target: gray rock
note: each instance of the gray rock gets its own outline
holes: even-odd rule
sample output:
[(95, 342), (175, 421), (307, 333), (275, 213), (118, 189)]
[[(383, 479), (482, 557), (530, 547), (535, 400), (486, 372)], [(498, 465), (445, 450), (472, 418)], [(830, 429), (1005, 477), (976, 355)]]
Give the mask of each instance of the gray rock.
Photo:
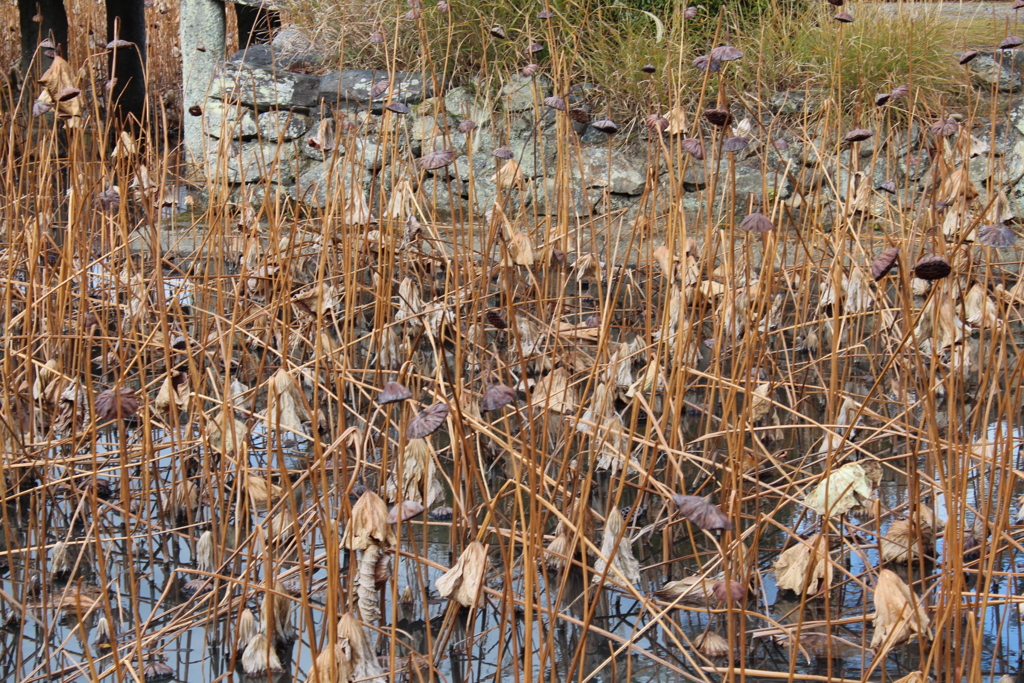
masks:
[(900, 155), (897, 161), (897, 169), (899, 177), (904, 181), (913, 182), (918, 181), (924, 177), (930, 167), (931, 163), (930, 155), (926, 148), (907, 155)]
[[(524, 177), (531, 178), (546, 175), (548, 171), (554, 168), (557, 147), (553, 140), (532, 135), (514, 137), (507, 146), (512, 151), (515, 160), (519, 163)], [(493, 151), (493, 147), (485, 150), (489, 153)]]
[(326, 205), (329, 196), (336, 197), (338, 201), (355, 193), (362, 193), (365, 199), (368, 184), (371, 178), (368, 172), (360, 165), (356, 165), (341, 159), (332, 159), (326, 162), (313, 164), (298, 177), (294, 185), (289, 188), (289, 195), (305, 204), (322, 207)]
[(568, 187), (562, 187), (559, 193), (559, 184), (552, 178), (541, 178), (531, 184), (527, 201), (529, 206), (535, 209), (539, 215), (557, 215), (559, 210), (559, 201), (567, 199), (570, 203), (569, 210), (570, 216), (577, 218), (583, 218), (592, 215), (594, 210), (595, 200), (578, 185), (574, 183)]
[(535, 104), (539, 106), (545, 98), (552, 94), (552, 84), (550, 79), (542, 74), (536, 74), (531, 77), (525, 77), (518, 73), (511, 75), (508, 81), (502, 87), (499, 93), (499, 99), (505, 111), (525, 111), (533, 108)]
[(772, 97), (770, 104), (770, 109), (773, 113), (787, 115), (792, 115), (809, 112), (809, 104), (806, 91), (793, 90), (791, 91), (784, 91), (775, 93)]
[(1010, 51), (999, 50), (992, 53), (986, 53), (980, 54), (968, 64), (974, 84), (990, 89), (994, 84), (1000, 92), (1017, 92), (1021, 87), (1020, 65), (1016, 63), (1021, 59), (1016, 50)]
[[(591, 125), (586, 125), (580, 137), (580, 143), (588, 145), (607, 145), (613, 138), (613, 136), (598, 130)], [(574, 121), (574, 127), (576, 125)]]
[[(348, 109), (369, 109), (374, 113), (380, 113), (388, 100), (409, 105), (417, 104), (430, 95), (432, 87), (431, 81), (419, 72), (395, 72), (392, 76), (385, 70), (344, 70), (332, 72), (322, 77), (319, 84), (319, 96), (326, 104)], [(371, 99), (372, 89), (375, 83), (386, 80), (391, 82), (390, 92), (386, 91), (379, 96)]]
[(294, 181), (296, 172), (301, 165), (301, 159), (293, 142), (279, 144), (258, 141), (246, 142), (229, 142), (225, 139), (208, 150), (207, 172), (212, 182), (249, 183), (268, 180), (283, 184), (288, 184)]
[(320, 85), (320, 78), (286, 71), (272, 67), (264, 67), (235, 62), (227, 62), (219, 68), (211, 88), (211, 95), (226, 102), (237, 102), (264, 110), (273, 108), (309, 110), (317, 105)]
[(439, 176), (432, 176), (425, 178), (419, 189), (419, 194), (421, 205), (429, 208), (437, 220), (450, 220), (453, 216), (464, 215), (469, 211), (469, 204), (462, 196), (462, 183), (456, 179), (450, 179)]
[[(217, 61), (222, 58), (226, 37), (226, 20), (224, 4), (221, 0), (182, 0), (180, 4), (179, 43), (181, 51), (183, 82), (182, 104), (185, 111), (197, 105), (205, 111), (207, 107), (207, 92), (216, 69)], [(197, 168), (204, 164), (204, 140), (203, 123), (200, 117), (185, 116), (183, 120), (183, 133), (184, 143), (190, 163)]]
[(307, 115), (289, 111), (271, 111), (259, 115), (258, 120), (259, 131), (264, 140), (276, 142), (293, 140), (300, 137), (310, 129), (311, 119)]
[(481, 101), (473, 87), (464, 85), (447, 92), (444, 97), (445, 110), (449, 116), (456, 117), (460, 120), (471, 120), (477, 125), (478, 129), (485, 127), (491, 122), (492, 108)]
[(606, 187), (610, 192), (618, 194), (636, 195), (642, 193), (645, 185), (646, 176), (644, 167), (639, 160), (621, 150), (611, 150), (596, 148), (581, 148), (584, 182), (587, 187)]
[(258, 129), (256, 117), (251, 109), (235, 104), (226, 104), (217, 100), (209, 100), (204, 110), (202, 119), (204, 132), (211, 137), (218, 138), (222, 137), (236, 139), (251, 138), (257, 135)]
[(284, 52), (269, 44), (256, 44), (237, 51), (229, 58), (231, 62), (243, 63), (250, 66), (266, 68), (275, 67), (279, 69), (291, 69), (302, 66), (319, 64), (321, 59), (320, 55), (316, 53), (306, 53)]

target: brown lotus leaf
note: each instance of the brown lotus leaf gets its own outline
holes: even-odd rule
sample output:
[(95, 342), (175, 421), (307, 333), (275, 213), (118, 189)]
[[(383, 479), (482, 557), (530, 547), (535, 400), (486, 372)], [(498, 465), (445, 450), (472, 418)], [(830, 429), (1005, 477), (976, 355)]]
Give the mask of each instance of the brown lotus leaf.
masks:
[(106, 390), (97, 395), (95, 399), (95, 409), (98, 419), (102, 422), (118, 419), (127, 419), (136, 415), (140, 405), (134, 390), (126, 387), (120, 387)]
[(707, 657), (712, 658), (718, 658), (727, 656), (731, 651), (727, 639), (716, 632), (712, 631), (708, 631), (699, 636), (694, 642), (695, 649)]
[(725, 604), (737, 603), (742, 601), (747, 595), (747, 589), (742, 583), (732, 580), (726, 581), (725, 579), (716, 581), (712, 584), (712, 592), (719, 602)]
[(945, 258), (935, 255), (922, 257), (914, 267), (914, 275), (918, 278), (923, 280), (932, 281), (945, 278), (951, 273), (952, 269), (950, 264)]
[(389, 404), (404, 401), (412, 398), (412, 392), (402, 385), (397, 382), (387, 382), (378, 397), (378, 403), (383, 404)]
[(707, 530), (729, 530), (734, 529), (734, 524), (720, 508), (712, 503), (706, 497), (682, 495), (676, 494), (671, 497), (681, 514), (702, 529)]
[(424, 439), (431, 435), (438, 430), (445, 421), (449, 414), (449, 408), (445, 403), (439, 402), (425, 409), (412, 419), (407, 426), (406, 434), (409, 439)]
[(881, 252), (873, 261), (871, 265), (871, 273), (873, 280), (877, 282), (887, 275), (897, 264), (899, 259), (899, 247), (890, 247)]
[(774, 229), (774, 224), (769, 218), (762, 213), (758, 212), (752, 212), (745, 217), (739, 225), (740, 228), (747, 231), (757, 233), (765, 233)]
[(342, 546), (351, 550), (365, 550), (371, 546), (392, 547), (397, 543), (397, 538), (393, 529), (388, 523), (389, 512), (386, 504), (380, 496), (372, 491), (367, 491), (361, 495), (352, 508), (351, 518), (346, 525), (341, 540)]
[(774, 564), (777, 587), (781, 590), (788, 590), (798, 594), (814, 595), (821, 588), (827, 588), (832, 582), (832, 563), (829, 557), (827, 541), (822, 535), (818, 534), (805, 541), (801, 540), (780, 554)]
[(482, 411), (488, 412), (500, 409), (515, 402), (518, 393), (510, 387), (500, 384), (496, 384), (489, 387), (485, 392), (481, 401), (480, 407)]
[(423, 156), (417, 160), (417, 164), (424, 170), (437, 170), (452, 163), (454, 159), (454, 153), (452, 150), (443, 149), (434, 151)]
[(406, 500), (399, 504), (392, 507), (388, 514), (387, 520), (388, 524), (395, 524), (401, 521), (406, 521), (415, 517), (423, 512), (425, 508), (423, 504), (416, 501)]
[(473, 541), (463, 551), (454, 566), (436, 580), (435, 586), (442, 597), (447, 597), (466, 607), (473, 607), (477, 601), (482, 585), (487, 566), (487, 547), (479, 541)]
[(613, 508), (607, 515), (603, 536), (600, 555), (594, 566), (594, 572), (593, 582), (598, 584), (601, 580), (601, 575), (607, 571), (606, 579), (613, 583), (620, 584), (624, 581), (630, 584), (637, 584), (640, 579), (640, 567), (632, 552), (632, 542), (627, 534), (624, 534), (625, 524), (619, 508)]
[(924, 640), (930, 640), (929, 619), (925, 605), (910, 589), (894, 571), (884, 569), (879, 572), (878, 580), (874, 590), (874, 604), (876, 613), (874, 621), (874, 632), (870, 647), (874, 649), (882, 648), (885, 650), (908, 641), (915, 635)]

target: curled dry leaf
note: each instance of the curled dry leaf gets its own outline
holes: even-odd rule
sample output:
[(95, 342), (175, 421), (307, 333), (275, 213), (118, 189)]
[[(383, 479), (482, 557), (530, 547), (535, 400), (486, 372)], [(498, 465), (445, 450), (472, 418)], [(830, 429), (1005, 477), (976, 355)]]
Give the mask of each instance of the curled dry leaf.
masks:
[(678, 600), (680, 604), (686, 604), (700, 606), (708, 606), (713, 596), (713, 581), (696, 575), (668, 582), (661, 588), (654, 592), (654, 596), (659, 599), (674, 602)]
[(542, 100), (546, 107), (560, 111), (567, 111), (567, 107), (564, 99), (556, 96), (550, 96)]
[(743, 57), (742, 51), (732, 46), (724, 45), (712, 49), (710, 53), (710, 57), (721, 62), (725, 62), (737, 60)]
[(899, 247), (891, 247), (886, 249), (874, 259), (871, 265), (871, 273), (873, 280), (877, 282), (887, 275), (897, 264), (899, 259)]
[(696, 138), (685, 138), (680, 143), (682, 149), (697, 160), (705, 160), (704, 148), (700, 140)]
[(846, 134), (844, 137), (844, 141), (849, 142), (858, 142), (866, 140), (870, 138), (874, 135), (873, 131), (866, 129), (854, 129)]
[(730, 110), (723, 108), (709, 108), (703, 112), (705, 119), (714, 126), (723, 127), (729, 124), (732, 119)]
[(694, 644), (695, 649), (704, 655), (710, 658), (726, 657), (731, 651), (727, 639), (716, 632), (712, 631), (708, 631), (697, 638)]
[(728, 153), (738, 152), (748, 147), (749, 141), (744, 137), (729, 137), (723, 143), (722, 150)]
[(1016, 35), (1010, 35), (1003, 39), (999, 44), (999, 48), (1003, 50), (1007, 50), (1016, 48), (1024, 44), (1024, 38)]
[(851, 14), (846, 12), (840, 12), (833, 16), (835, 20), (841, 23), (852, 23), (854, 20)]
[(448, 597), (465, 607), (474, 607), (482, 585), (487, 563), (487, 547), (479, 541), (474, 541), (466, 547), (453, 567), (435, 581), (435, 586), (442, 597)]
[(608, 135), (612, 135), (618, 132), (619, 128), (617, 124), (613, 121), (608, 119), (603, 119), (594, 122), (591, 124), (595, 129)]
[(747, 589), (742, 583), (732, 580), (726, 581), (725, 579), (716, 581), (712, 584), (712, 592), (719, 602), (725, 604), (737, 603), (742, 601), (747, 595)]
[(459, 132), (464, 134), (468, 134), (476, 128), (477, 124), (472, 120), (467, 119), (461, 122), (458, 128)]
[[(868, 460), (863, 462), (852, 462), (832, 471), (829, 475), (819, 482), (812, 492), (805, 497), (804, 504), (820, 515), (834, 517), (847, 513), (853, 508), (862, 505), (864, 501), (871, 497), (880, 479), (880, 469), (876, 462)], [(875, 477), (875, 468), (878, 468), (878, 478)]]
[(639, 564), (632, 552), (632, 542), (628, 536), (623, 533), (625, 525), (622, 515), (618, 508), (612, 508), (607, 517), (601, 545), (601, 555), (595, 563), (593, 582), (598, 584), (601, 580), (601, 575), (607, 570), (606, 579), (619, 585), (624, 580), (632, 585), (640, 581)]
[(103, 391), (97, 395), (95, 401), (95, 408), (98, 419), (103, 422), (118, 419), (127, 419), (136, 415), (140, 405), (134, 389), (122, 387)]
[(831, 584), (832, 576), (832, 563), (828, 553), (827, 539), (819, 533), (809, 539), (800, 541), (780, 554), (774, 564), (777, 589), (788, 590), (801, 595), (812, 595)]
[(944, 258), (940, 256), (934, 255), (921, 258), (914, 267), (914, 274), (917, 278), (928, 281), (932, 281), (942, 279), (948, 276), (952, 270), (950, 263)]
[(704, 497), (683, 495), (676, 494), (671, 497), (681, 514), (702, 529), (707, 530), (729, 530), (734, 529), (734, 524), (720, 508)]
[(764, 233), (772, 231), (775, 227), (772, 221), (762, 213), (758, 212), (752, 212), (745, 217), (739, 225), (740, 228), (747, 231), (757, 233)]
[(488, 412), (500, 409), (515, 402), (517, 394), (515, 390), (505, 385), (496, 384), (489, 387), (485, 392), (481, 401), (480, 407), (482, 411)]
[(929, 618), (924, 604), (910, 589), (897, 574), (890, 570), (884, 569), (880, 571), (874, 594), (874, 604), (876, 612), (874, 623), (874, 632), (870, 646), (874, 649), (882, 648), (885, 650), (908, 641), (915, 636), (926, 640), (930, 639)]
[(720, 72), (721, 67), (721, 63), (717, 60), (708, 55), (702, 55), (694, 59), (692, 63), (699, 70), (714, 73)]
[(188, 375), (180, 371), (172, 371), (164, 381), (154, 403), (155, 408), (162, 413), (169, 413), (172, 405), (179, 411), (184, 412), (188, 410), (191, 396), (191, 389), (188, 382)]
[(446, 403), (439, 402), (422, 411), (408, 423), (406, 434), (408, 439), (422, 439), (426, 438), (438, 430), (445, 421), (449, 414), (449, 409)]
[(406, 521), (415, 517), (423, 512), (425, 508), (422, 503), (410, 500), (405, 500), (400, 505), (396, 505), (392, 507), (388, 514), (387, 521), (388, 524), (395, 524), (401, 521)]
[(386, 404), (404, 401), (412, 398), (412, 393), (406, 387), (396, 382), (388, 382), (385, 385), (378, 398), (378, 403), (382, 404)]
[(454, 159), (454, 152), (451, 150), (441, 149), (422, 156), (417, 160), (417, 164), (424, 170), (437, 170), (451, 164)]
[(388, 524), (388, 508), (383, 499), (373, 491), (367, 491), (361, 495), (352, 508), (351, 518), (345, 528), (341, 540), (342, 546), (351, 550), (365, 550), (371, 546), (392, 547), (398, 542), (394, 531)]

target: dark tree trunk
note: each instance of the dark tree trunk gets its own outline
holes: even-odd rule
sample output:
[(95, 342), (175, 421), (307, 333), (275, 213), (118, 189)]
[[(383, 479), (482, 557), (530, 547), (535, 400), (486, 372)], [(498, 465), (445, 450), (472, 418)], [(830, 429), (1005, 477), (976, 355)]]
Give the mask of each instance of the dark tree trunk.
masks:
[[(21, 33), (21, 70), (26, 73), (39, 42), (51, 35), (62, 57), (67, 55), (68, 28), (68, 20), (63, 0), (18, 0), (20, 29)], [(34, 21), (37, 16), (42, 21)]]
[(146, 48), (146, 32), (145, 5), (142, 0), (107, 0), (107, 39), (113, 41), (115, 37), (133, 43), (134, 47), (119, 48), (110, 55), (110, 72), (114, 82), (112, 92), (116, 116), (127, 124), (129, 116), (134, 116), (137, 122), (141, 122), (146, 100), (145, 62)]
[(239, 41), (238, 49), (242, 50), (250, 45), (261, 44), (270, 42), (274, 30), (280, 27), (280, 16), (278, 12), (241, 4), (235, 4)]

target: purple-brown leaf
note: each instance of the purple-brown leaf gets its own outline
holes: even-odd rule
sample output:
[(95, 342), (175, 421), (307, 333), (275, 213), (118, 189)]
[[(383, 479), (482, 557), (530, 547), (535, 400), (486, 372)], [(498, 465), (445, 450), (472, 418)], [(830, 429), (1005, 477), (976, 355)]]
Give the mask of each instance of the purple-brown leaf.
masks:
[(387, 404), (394, 403), (410, 399), (412, 395), (411, 391), (402, 385), (396, 382), (388, 382), (385, 385), (378, 398), (378, 403), (383, 404)]
[(480, 407), (482, 411), (487, 412), (494, 411), (513, 403), (516, 399), (517, 395), (515, 390), (505, 385), (497, 384), (488, 388), (485, 392), (481, 401)]
[(130, 418), (137, 414), (139, 407), (139, 402), (134, 390), (123, 387), (122, 388), (105, 390), (96, 396), (95, 403), (96, 414), (100, 421), (104, 422), (120, 418)]
[(444, 422), (449, 414), (449, 409), (447, 405), (443, 403), (437, 403), (422, 411), (410, 421), (407, 427), (406, 435), (410, 439), (417, 439), (426, 438), (438, 430)]
[(734, 528), (732, 521), (724, 514), (720, 508), (702, 497), (681, 495), (676, 494), (672, 496), (673, 501), (681, 514), (702, 529), (707, 530), (730, 530)]

